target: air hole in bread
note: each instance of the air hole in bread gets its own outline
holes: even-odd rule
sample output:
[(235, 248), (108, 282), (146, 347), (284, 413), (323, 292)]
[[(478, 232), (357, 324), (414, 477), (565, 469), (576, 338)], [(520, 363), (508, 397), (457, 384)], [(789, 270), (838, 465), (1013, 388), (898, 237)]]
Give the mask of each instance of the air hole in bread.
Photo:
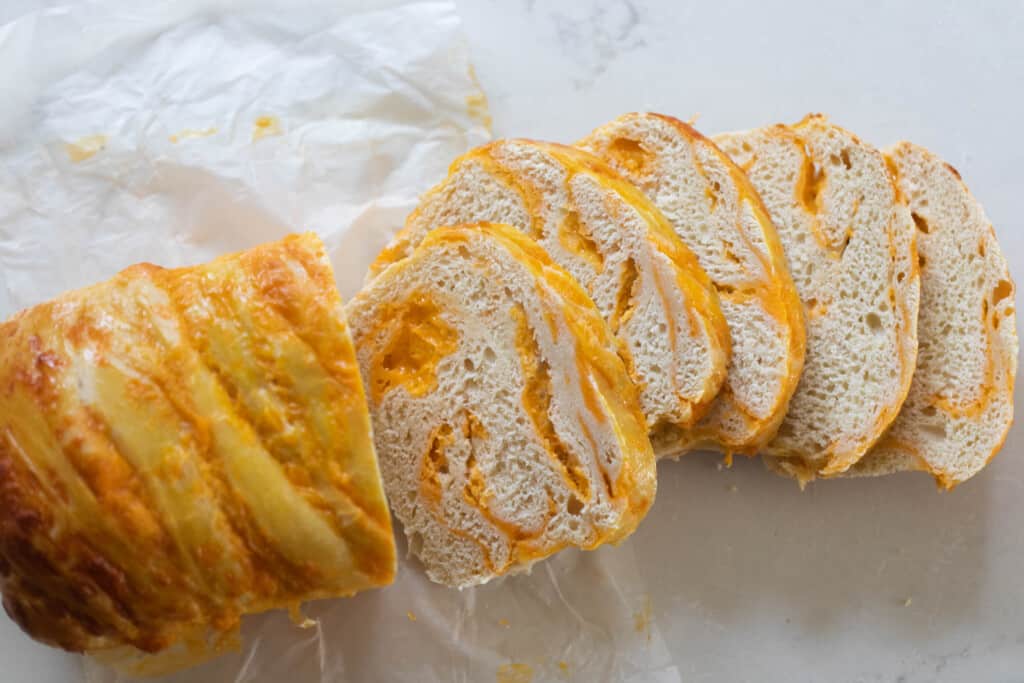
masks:
[(815, 164), (806, 149), (804, 160), (797, 183), (797, 196), (808, 212), (818, 213), (818, 199), (825, 182), (825, 175), (820, 167)]
[(471, 372), (475, 370), (475, 365), (472, 359), (467, 357), (463, 362), (464, 368), (467, 372)]
[(717, 194), (713, 191), (711, 187), (706, 187), (704, 191), (704, 196), (708, 199), (709, 203), (709, 212), (715, 212), (717, 208), (719, 200)]
[(998, 305), (1003, 300), (1012, 295), (1013, 291), (1013, 284), (1007, 280), (1000, 280), (997, 284), (993, 291), (992, 299), (993, 305)]
[(414, 555), (418, 555), (423, 547), (423, 538), (421, 533), (417, 531), (408, 534), (408, 544), (409, 552)]
[(912, 212), (911, 215), (916, 226), (919, 231), (926, 234), (930, 234), (930, 228), (925, 218), (916, 212)]
[(492, 363), (496, 361), (497, 357), (496, 353), (493, 348), (489, 347), (485, 347), (483, 351), (483, 359), (489, 363)]
[(923, 415), (930, 417), (937, 415), (937, 410), (935, 406), (927, 406), (921, 410)]
[(983, 239), (982, 241), (979, 242), (978, 249), (978, 255), (982, 257), (986, 257), (986, 245)]
[(842, 243), (839, 248), (839, 256), (843, 255), (850, 242), (852, 238), (852, 229), (848, 228)]
[(846, 169), (852, 169), (852, 164), (849, 155), (849, 150), (843, 149), (840, 154), (840, 158), (842, 162)]
[(932, 424), (926, 423), (921, 426), (922, 431), (929, 435), (939, 438), (945, 438), (946, 434), (944, 425), (940, 424)]
[(625, 168), (632, 172), (643, 174), (648, 171), (648, 166), (652, 159), (652, 155), (644, 149), (639, 141), (621, 137), (613, 140), (607, 148), (607, 153)]
[(873, 313), (868, 313), (865, 317), (865, 321), (869, 329), (876, 332), (880, 331), (882, 328), (882, 323), (880, 317), (876, 313), (872, 312)]
[(624, 323), (628, 321), (635, 307), (635, 297), (638, 293), (639, 285), (639, 272), (635, 261), (631, 258), (625, 261), (620, 277), (620, 284), (617, 292), (614, 310), (609, 320), (612, 331), (617, 332)]
[(922, 254), (918, 254), (918, 260), (919, 268), (923, 270), (926, 266), (927, 262), (925, 256)]
[(583, 509), (583, 503), (576, 495), (572, 495), (567, 499), (566, 509), (568, 513), (575, 516), (580, 514)]
[(604, 256), (599, 249), (588, 226), (581, 221), (577, 211), (571, 210), (566, 212), (558, 228), (558, 238), (561, 245), (569, 252), (587, 261), (598, 274), (604, 270)]

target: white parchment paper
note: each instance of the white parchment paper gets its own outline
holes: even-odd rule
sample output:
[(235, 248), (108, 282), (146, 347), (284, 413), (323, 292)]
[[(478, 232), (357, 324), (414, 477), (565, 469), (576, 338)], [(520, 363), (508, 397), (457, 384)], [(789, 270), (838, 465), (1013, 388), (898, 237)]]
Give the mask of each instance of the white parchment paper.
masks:
[[(426, 188), (439, 180), (453, 157), (488, 138), (486, 102), (473, 77), (452, 2), (362, 2), (340, 0), (300, 3), (191, 0), (144, 8), (145, 4), (106, 0), (0, 11), (0, 88), (0, 318), (69, 289), (104, 279), (132, 263), (148, 261), (167, 266), (195, 263), (302, 229), (313, 229), (327, 241), (343, 297), (359, 289), (366, 266)], [(565, 552), (524, 575), (461, 593), (431, 584), (412, 561), (402, 561), (396, 585), (349, 599), (314, 603), (304, 609), (316, 627), (301, 630), (283, 612), (256, 616), (244, 621), (242, 650), (167, 679), (180, 682), (491, 681), (588, 680), (677, 681), (680, 676), (652, 624), (650, 603), (629, 544), (592, 553)], [(83, 659), (84, 679), (97, 683), (119, 681), (114, 672)]]

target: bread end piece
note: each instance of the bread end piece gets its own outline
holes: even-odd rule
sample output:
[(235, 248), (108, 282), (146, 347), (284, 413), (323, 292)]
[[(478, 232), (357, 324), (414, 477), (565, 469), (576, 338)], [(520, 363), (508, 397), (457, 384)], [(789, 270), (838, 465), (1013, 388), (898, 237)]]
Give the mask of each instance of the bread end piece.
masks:
[[(169, 270), (146, 264), (135, 266), (107, 281), (24, 311), (0, 326), (0, 548), (5, 609), (34, 638), (65, 649), (93, 654), (124, 665), (164, 672), (215, 654), (212, 644), (233, 637), (242, 615), (391, 583), (395, 570), (394, 540), (374, 452), (362, 384), (331, 269), (318, 238), (303, 234), (194, 267)], [(164, 654), (158, 667), (147, 655)]]

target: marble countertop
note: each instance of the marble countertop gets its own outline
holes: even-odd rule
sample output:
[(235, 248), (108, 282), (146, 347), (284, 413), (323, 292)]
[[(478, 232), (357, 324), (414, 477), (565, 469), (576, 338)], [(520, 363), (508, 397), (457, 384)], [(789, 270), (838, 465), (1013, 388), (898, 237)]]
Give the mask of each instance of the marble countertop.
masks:
[[(771, 477), (757, 461), (747, 461), (721, 472), (711, 457), (661, 464), (656, 524), (643, 524), (633, 539), (641, 556), (665, 559), (642, 568), (655, 596), (654, 619), (684, 681), (887, 681), (1022, 681), (1024, 675), (1024, 428), (1019, 422), (991, 467), (952, 493), (938, 493), (927, 475), (907, 474), (884, 479), (817, 483), (801, 494), (793, 484)], [(590, 2), (459, 0), (477, 72), (488, 95), (496, 136), (524, 136), (571, 141), (626, 110), (655, 110), (696, 121), (707, 134), (793, 120), (819, 110), (879, 147), (906, 138), (934, 149), (956, 166), (989, 213), (1018, 283), (1024, 275), (1024, 220), (1018, 206), (1024, 182), (1024, 146), (1017, 137), (1024, 106), (1024, 14), (1017, 2), (838, 3), (803, 0), (785, 3), (597, 0)], [(664, 543), (669, 519), (677, 532), (673, 543)], [(683, 563), (675, 561), (677, 546), (690, 548)]]
[[(649, 562), (640, 568), (652, 591), (651, 622), (673, 657), (678, 681), (993, 682), (1024, 681), (1024, 426), (1018, 423), (992, 466), (952, 493), (939, 494), (928, 476), (909, 474), (880, 479), (817, 483), (801, 493), (793, 483), (769, 475), (757, 461), (740, 461), (731, 469), (720, 468), (718, 458), (698, 456), (662, 464), (654, 524), (645, 523), (630, 541)], [(570, 141), (626, 110), (657, 110), (696, 121), (708, 133), (798, 119), (810, 111), (823, 111), (867, 140), (882, 146), (906, 138), (934, 149), (955, 165), (986, 208), (1019, 282), (1024, 274), (1024, 216), (1017, 206), (1024, 184), (1024, 145), (1017, 136), (1024, 107), (1024, 13), (1019, 2), (838, 3), (803, 0), (785, 3), (596, 0), (573, 2), (458, 0), (478, 76), (489, 97), (495, 135)], [(75, 661), (20, 636), (9, 621), (0, 618), (0, 663), (15, 662), (38, 683), (66, 681)]]

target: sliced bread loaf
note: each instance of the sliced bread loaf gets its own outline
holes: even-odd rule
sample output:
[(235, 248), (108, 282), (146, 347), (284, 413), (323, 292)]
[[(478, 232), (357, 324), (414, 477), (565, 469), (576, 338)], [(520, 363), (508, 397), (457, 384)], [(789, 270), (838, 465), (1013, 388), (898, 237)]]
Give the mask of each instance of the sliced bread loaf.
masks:
[(778, 234), (758, 194), (743, 172), (710, 140), (679, 119), (652, 113), (630, 113), (603, 125), (576, 145), (601, 157), (649, 197), (696, 256), (717, 291), (731, 335), (732, 355), (725, 384), (709, 411), (695, 426), (672, 434), (652, 434), (656, 449), (702, 447), (752, 454), (776, 434), (803, 367), (805, 335), (802, 306), (790, 276)]
[(1013, 417), (1013, 393), (1017, 364), (1018, 342), (1015, 326), (1014, 285), (989, 220), (954, 168), (924, 148), (903, 141), (885, 152), (899, 189), (909, 205), (916, 228), (921, 277), (921, 308), (918, 321), (918, 363), (905, 404), (886, 434), (847, 474), (867, 476), (906, 470), (923, 470), (932, 474), (942, 488), (950, 489), (974, 475), (990, 461), (1005, 440)]
[(495, 221), (513, 225), (536, 240), (556, 262), (582, 283), (617, 337), (632, 378), (641, 389), (641, 401), (648, 424), (654, 430), (687, 428), (702, 416), (724, 381), (729, 353), (729, 332), (712, 285), (691, 252), (684, 246), (659, 212), (642, 193), (594, 156), (567, 146), (523, 140), (503, 140), (475, 149), (453, 163), (447, 179), (425, 195), (403, 229), (374, 265), (371, 274), (409, 254), (435, 226), (477, 221)]
[(761, 452), (775, 457), (774, 466), (802, 480), (844, 472), (862, 457), (895, 418), (909, 389), (917, 348), (916, 324), (920, 289), (914, 226), (909, 210), (898, 198), (894, 182), (879, 151), (817, 114), (789, 127), (781, 125), (715, 137), (716, 142), (744, 170), (760, 194), (777, 227), (807, 319), (807, 346), (804, 370), (778, 434)]
[(520, 570), (566, 546), (590, 548), (629, 535), (652, 503), (655, 492), (655, 464), (636, 393), (606, 325), (586, 293), (530, 239), (511, 226), (484, 224), (441, 228), (429, 232), (410, 256), (385, 269), (350, 302), (347, 312), (370, 403), (376, 445), (392, 510), (402, 523), (412, 552), (421, 559), (432, 580), (455, 587), (479, 584), (506, 573)]

